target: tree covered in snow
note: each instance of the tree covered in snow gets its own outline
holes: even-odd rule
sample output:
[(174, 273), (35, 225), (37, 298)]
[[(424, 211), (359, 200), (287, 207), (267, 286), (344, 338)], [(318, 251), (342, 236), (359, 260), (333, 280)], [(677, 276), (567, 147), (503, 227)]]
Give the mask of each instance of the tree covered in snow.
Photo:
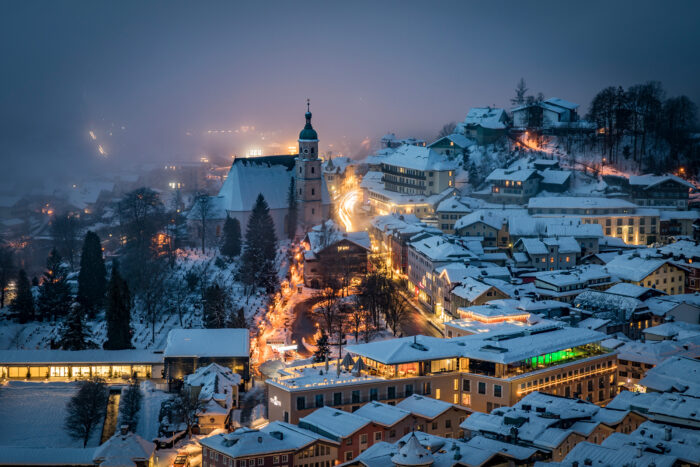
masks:
[(107, 274), (103, 258), (102, 249), (100, 239), (96, 233), (88, 231), (84, 240), (80, 262), (80, 270), (78, 278), (78, 289), (77, 300), (90, 316), (94, 316), (95, 312), (103, 306), (107, 283)]
[(264, 287), (269, 294), (277, 287), (277, 275), (275, 265), (277, 239), (276, 239), (274, 222), (269, 212), (269, 207), (263, 196), (259, 194), (250, 216), (246, 230), (245, 249), (242, 256), (241, 277), (244, 284), (251, 286)]
[(171, 414), (171, 422), (180, 421), (186, 426), (186, 432), (188, 437), (190, 437), (192, 432), (192, 428), (196, 422), (198, 415), (204, 407), (204, 403), (199, 398), (196, 392), (191, 391), (187, 388), (183, 387), (178, 395), (174, 399), (175, 403), (171, 406), (173, 410)]
[(206, 288), (203, 301), (204, 315), (204, 324), (206, 328), (223, 328), (227, 326), (231, 307), (230, 298), (228, 292), (218, 284), (214, 284)]
[(286, 220), (287, 223), (286, 228), (289, 240), (293, 240), (296, 234), (298, 223), (298, 209), (295, 184), (295, 177), (291, 177), (287, 196), (288, 208), (288, 212)]
[(127, 425), (130, 431), (134, 432), (138, 424), (140, 405), (142, 397), (138, 382), (133, 381), (124, 392), (119, 404), (119, 413), (120, 425)]
[(90, 332), (89, 327), (85, 320), (85, 311), (78, 303), (74, 303), (60, 330), (60, 337), (59, 344), (62, 349), (67, 350), (84, 350), (90, 348), (94, 348), (95, 344), (90, 339)]
[(314, 353), (314, 362), (324, 362), (330, 354), (330, 347), (328, 337), (323, 331), (320, 336), (316, 343), (316, 350)]
[(131, 298), (128, 286), (126, 282), (122, 277), (119, 271), (119, 263), (115, 260), (112, 264), (112, 270), (108, 290), (107, 308), (105, 314), (105, 318), (107, 326), (107, 338), (103, 346), (106, 349), (111, 350), (132, 348), (131, 341)]
[(43, 320), (51, 319), (53, 322), (58, 317), (62, 317), (67, 315), (70, 309), (72, 303), (72, 299), (70, 287), (67, 281), (68, 272), (58, 251), (54, 247), (49, 254), (39, 291), (38, 303), (37, 304), (40, 315)]
[(35, 310), (34, 299), (31, 288), (31, 285), (24, 269), (20, 269), (17, 280), (16, 293), (15, 297), (10, 304), (10, 308), (13, 313), (16, 314), (20, 323), (26, 323), (35, 319)]
[(86, 447), (90, 437), (96, 428), (101, 427), (106, 410), (108, 399), (108, 392), (104, 380), (96, 379), (88, 380), (79, 382), (78, 392), (70, 399), (66, 406), (67, 416), (64, 425), (67, 432), (74, 439), (83, 441), (83, 447)]
[(233, 258), (241, 254), (241, 228), (240, 223), (237, 218), (226, 217), (227, 218), (224, 224), (223, 231), (224, 240), (220, 250), (221, 254), (229, 258)]

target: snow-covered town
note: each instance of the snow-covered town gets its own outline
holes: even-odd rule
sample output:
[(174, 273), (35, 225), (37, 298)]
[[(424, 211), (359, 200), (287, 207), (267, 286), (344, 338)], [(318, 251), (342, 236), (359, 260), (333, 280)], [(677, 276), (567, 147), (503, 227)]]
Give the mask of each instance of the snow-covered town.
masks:
[[(0, 466), (289, 467), (700, 466), (700, 131), (696, 104), (700, 91), (691, 69), (678, 79), (672, 67), (622, 77), (595, 60), (596, 81), (572, 76), (567, 84), (550, 78), (569, 62), (530, 63), (506, 76), (489, 76), (493, 54), (480, 57), (478, 88), (451, 91), (454, 70), (433, 64), (460, 58), (451, 52), (475, 46), (474, 37), (442, 26), (455, 21), (427, 4), (366, 5), (372, 13), (401, 21), (403, 9), (437, 36), (455, 39), (429, 61), (410, 65), (419, 74), (395, 103), (403, 84), (377, 84), (394, 73), (389, 55), (355, 44), (376, 67), (372, 82), (333, 55), (352, 42), (345, 23), (374, 24), (335, 5), (312, 4), (339, 26), (339, 32), (288, 43), (290, 35), (302, 34), (308, 13), (282, 3), (274, 14), (257, 6), (208, 2), (188, 9), (165, 3), (47, 3), (7, 3), (10, 21), (0, 34), (28, 38), (16, 50), (43, 59), (40, 74), (54, 77), (84, 101), (81, 117), (72, 117), (57, 84), (34, 81), (24, 58), (10, 57), (11, 77), (0, 79), (1, 162), (8, 166), (0, 195)], [(354, 78), (335, 88), (330, 77), (283, 76), (279, 71), (225, 86), (205, 69), (221, 65), (231, 76), (254, 70), (242, 57), (271, 62), (339, 66)], [(397, 42), (396, 23), (374, 33), (394, 46), (393, 61), (402, 62), (429, 33)], [(532, 3), (552, 34), (566, 30), (563, 9)], [(162, 81), (133, 89), (108, 81), (109, 93), (95, 84), (105, 73)], [(247, 44), (227, 60), (205, 47), (216, 39)], [(228, 30), (227, 15), (275, 18), (274, 22)], [(66, 115), (59, 123), (22, 110), (14, 91), (27, 103)], [(38, 141), (67, 131), (81, 132), (80, 143), (60, 136), (50, 150), (36, 150)], [(79, 76), (68, 70), (78, 51), (96, 63)], [(662, 16), (697, 18), (698, 5), (677, 5)], [(37, 15), (52, 37), (19, 32)], [(130, 17), (128, 38), (105, 17)], [(489, 17), (492, 6), (449, 5), (463, 16), (473, 7)], [(594, 25), (607, 40), (623, 37), (602, 23)], [(197, 63), (199, 76), (178, 66), (183, 57)], [(116, 65), (87, 52), (108, 49)], [(49, 18), (65, 19), (76, 31), (48, 24)], [(36, 122), (37, 142), (20, 134)], [(345, 112), (335, 99), (360, 99)], [(533, 37), (507, 32), (513, 39), (535, 44)], [(433, 94), (437, 79), (445, 81), (445, 94)], [(278, 50), (297, 55), (291, 63), (279, 57)], [(147, 71), (116, 71), (117, 63)], [(205, 106), (193, 101), (220, 92)], [(495, 37), (478, 46), (499, 49)], [(172, 30), (194, 28), (181, 38)], [(113, 110), (89, 108), (101, 101)], [(668, 36), (665, 49), (680, 44)], [(124, 113), (133, 104), (142, 115)]]

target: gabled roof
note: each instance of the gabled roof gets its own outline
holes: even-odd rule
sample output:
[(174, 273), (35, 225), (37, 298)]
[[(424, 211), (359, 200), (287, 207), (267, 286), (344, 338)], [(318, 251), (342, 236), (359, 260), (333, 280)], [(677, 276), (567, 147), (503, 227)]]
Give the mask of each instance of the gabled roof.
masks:
[(445, 412), (454, 406), (451, 403), (415, 394), (413, 394), (400, 402), (395, 406), (401, 409), (428, 419), (433, 419)]
[(605, 266), (609, 273), (623, 280), (638, 282), (642, 280), (659, 268), (669, 262), (665, 259), (657, 258), (644, 258), (634, 254), (627, 254), (617, 256), (609, 262)]
[(515, 170), (503, 169), (499, 168), (494, 170), (490, 173), (486, 179), (486, 181), (506, 180), (513, 181), (525, 181), (531, 178), (536, 177), (541, 177), (535, 169), (525, 169)]
[(262, 194), (271, 209), (285, 209), (288, 205), (287, 194), (294, 172), (295, 156), (269, 156), (254, 158), (238, 158), (234, 160), (228, 175), (219, 192), (219, 196), (224, 198), (223, 206), (227, 211), (236, 212), (244, 212), (252, 210), (258, 194)]
[(570, 110), (574, 110), (578, 108), (580, 106), (579, 105), (559, 98), (553, 97), (545, 100), (546, 103), (560, 107)]
[(428, 149), (441, 143), (445, 140), (454, 143), (454, 146), (465, 149), (474, 144), (474, 141), (461, 134), (457, 133), (452, 133), (452, 134), (442, 137), (438, 139), (429, 145), (428, 144)]
[(332, 220), (328, 220), (325, 224), (325, 231), (322, 224), (315, 226), (307, 234), (306, 239), (308, 240), (311, 251), (315, 253), (319, 253), (323, 250), (344, 240), (355, 244), (367, 250), (370, 250), (371, 244), (368, 232), (363, 230), (355, 232), (341, 232), (338, 226)]
[(306, 429), (337, 440), (348, 437), (372, 422), (370, 419), (351, 413), (325, 406), (299, 419), (299, 426)]
[(125, 434), (117, 433), (96, 449), (93, 458), (94, 462), (106, 467), (124, 467), (139, 465), (136, 463), (147, 462), (151, 458), (155, 450), (155, 444), (145, 439), (134, 433), (129, 432)]
[(505, 121), (507, 120), (507, 116), (505, 110), (501, 108), (481, 107), (476, 107), (470, 109), (463, 123), (465, 127), (480, 125), (485, 128), (498, 129), (505, 128)]
[(639, 186), (646, 190), (650, 189), (662, 183), (669, 181), (676, 183), (689, 189), (694, 189), (693, 185), (685, 180), (677, 176), (669, 174), (665, 175), (657, 175), (647, 174), (638, 176), (634, 175), (629, 177), (629, 182), (631, 186)]
[(508, 222), (508, 216), (503, 213), (503, 211), (483, 210), (478, 210), (464, 216), (459, 219), (455, 224), (455, 229), (459, 229), (467, 227), (480, 222), (485, 224), (495, 229), (501, 229), (502, 226)]
[(371, 401), (364, 405), (354, 412), (354, 414), (366, 418), (384, 426), (389, 427), (394, 425), (410, 415), (410, 411), (401, 408), (376, 401)]

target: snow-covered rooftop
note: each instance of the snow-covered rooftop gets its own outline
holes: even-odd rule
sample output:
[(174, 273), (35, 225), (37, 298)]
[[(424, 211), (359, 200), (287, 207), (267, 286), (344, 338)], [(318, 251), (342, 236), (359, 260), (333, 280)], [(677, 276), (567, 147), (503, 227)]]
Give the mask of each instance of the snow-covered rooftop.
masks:
[(168, 334), (166, 346), (163, 355), (167, 357), (249, 357), (249, 331), (245, 329), (173, 329)]
[(623, 280), (639, 282), (662, 266), (667, 263), (667, 260), (658, 258), (645, 258), (632, 254), (619, 255), (606, 264), (605, 267), (609, 273)]
[(697, 398), (700, 398), (700, 360), (683, 357), (672, 357), (651, 369), (646, 372), (646, 374), (639, 384), (646, 387), (651, 390), (662, 392), (675, 392)]
[(417, 170), (424, 171), (431, 170), (438, 171), (455, 170), (458, 166), (457, 162), (451, 160), (447, 157), (438, 153), (427, 147), (408, 145), (403, 145), (397, 149), (383, 160), (383, 164)]
[(539, 176), (538, 171), (534, 169), (530, 169), (512, 170), (499, 168), (494, 170), (487, 176), (486, 181), (520, 181), (522, 182), (527, 180), (534, 176)]
[(451, 403), (420, 395), (414, 394), (397, 403), (396, 407), (428, 419), (433, 419), (445, 412), (454, 406)]
[(329, 407), (324, 406), (299, 419), (299, 426), (306, 429), (316, 432), (335, 440), (339, 440), (349, 436), (371, 423), (371, 420), (358, 415)]
[(388, 427), (393, 425), (411, 414), (410, 410), (405, 410), (397, 406), (389, 405), (375, 400), (364, 405), (354, 412), (354, 414), (371, 420), (377, 423)]
[(553, 196), (551, 197), (536, 197), (530, 198), (528, 205), (528, 209), (557, 209), (562, 208), (585, 209), (634, 209), (637, 207), (634, 203), (618, 198), (589, 197)]
[(644, 175), (631, 175), (629, 178), (630, 185), (635, 186), (639, 186), (647, 190), (667, 181), (671, 181), (681, 185), (689, 189), (693, 189), (695, 187), (690, 183), (677, 176), (669, 174), (665, 175), (659, 175), (648, 174)]
[(134, 433), (128, 432), (124, 434), (118, 432), (95, 450), (93, 458), (95, 464), (106, 467), (124, 467), (148, 464), (155, 451), (155, 443), (146, 440)]
[(353, 232), (342, 232), (336, 223), (329, 219), (325, 224), (315, 226), (307, 234), (307, 239), (309, 243), (310, 250), (316, 254), (328, 247), (342, 241), (347, 241), (357, 245), (367, 250), (371, 250), (371, 244), (368, 232), (364, 230)]

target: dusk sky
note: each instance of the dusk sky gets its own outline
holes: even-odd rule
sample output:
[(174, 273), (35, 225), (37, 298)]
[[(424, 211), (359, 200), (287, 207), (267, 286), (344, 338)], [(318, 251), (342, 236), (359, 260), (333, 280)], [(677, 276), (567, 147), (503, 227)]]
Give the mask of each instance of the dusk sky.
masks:
[[(444, 123), (462, 120), (471, 106), (508, 106), (517, 80), (524, 76), (531, 91), (580, 103), (584, 115), (595, 92), (608, 85), (627, 85), (659, 79), (669, 95), (685, 94), (700, 104), (700, 2), (693, 2), (516, 2), (172, 2), (4, 1), (1, 6), (0, 149), (3, 165), (0, 180), (9, 181), (50, 174), (95, 173), (107, 167), (130, 167), (136, 162), (196, 160), (201, 155), (243, 154), (250, 147), (260, 147), (266, 154), (285, 153), (303, 125), (306, 97), (310, 99), (322, 149), (353, 156), (362, 151), (361, 142), (368, 138), (374, 144), (381, 135), (391, 130), (400, 136), (434, 137)], [(209, 134), (208, 130), (233, 130), (224, 136)], [(106, 157), (98, 155), (97, 144), (102, 144)]]

